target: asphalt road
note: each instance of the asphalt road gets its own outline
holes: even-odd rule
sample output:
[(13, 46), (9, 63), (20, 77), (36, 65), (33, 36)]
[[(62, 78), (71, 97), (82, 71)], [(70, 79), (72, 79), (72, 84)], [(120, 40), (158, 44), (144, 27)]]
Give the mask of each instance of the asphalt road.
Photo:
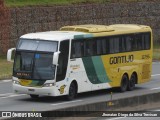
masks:
[(42, 96), (40, 99), (36, 100), (31, 99), (30, 96), (21, 94), (14, 94), (12, 91), (12, 87), (11, 82), (10, 80), (6, 81), (0, 81), (0, 111), (40, 111), (55, 110), (61, 108), (69, 107), (74, 106), (90, 103), (92, 103), (100, 101), (105, 101), (110, 100), (111, 96), (110, 95), (111, 90), (113, 93), (113, 99), (117, 99), (127, 97), (145, 94), (148, 93), (156, 92), (160, 91), (160, 63), (153, 63), (153, 66), (152, 79), (150, 82), (143, 84), (137, 85), (135, 90), (133, 91), (128, 91), (124, 93), (120, 93), (115, 91), (111, 89), (107, 90), (92, 92), (85, 93), (79, 94), (77, 98), (75, 100), (71, 101), (67, 101), (66, 102), (65, 97), (48, 97)]

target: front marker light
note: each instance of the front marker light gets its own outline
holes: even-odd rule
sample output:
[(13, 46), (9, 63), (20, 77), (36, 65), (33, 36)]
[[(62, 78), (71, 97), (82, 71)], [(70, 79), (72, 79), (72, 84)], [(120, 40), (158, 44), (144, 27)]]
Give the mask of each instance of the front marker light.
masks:
[(54, 83), (47, 83), (42, 86), (44, 87), (50, 87), (54, 86)]
[(19, 81), (13, 80), (13, 83), (16, 84), (20, 84)]

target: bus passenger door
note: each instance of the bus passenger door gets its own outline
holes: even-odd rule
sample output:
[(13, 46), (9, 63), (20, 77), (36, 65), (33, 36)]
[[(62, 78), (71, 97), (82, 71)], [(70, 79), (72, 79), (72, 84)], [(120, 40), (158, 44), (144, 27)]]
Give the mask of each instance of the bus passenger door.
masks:
[(56, 78), (56, 82), (59, 82), (65, 79), (67, 70), (68, 62), (69, 48), (69, 40), (65, 40), (67, 41), (62, 41), (60, 44), (60, 53), (58, 61), (57, 71)]

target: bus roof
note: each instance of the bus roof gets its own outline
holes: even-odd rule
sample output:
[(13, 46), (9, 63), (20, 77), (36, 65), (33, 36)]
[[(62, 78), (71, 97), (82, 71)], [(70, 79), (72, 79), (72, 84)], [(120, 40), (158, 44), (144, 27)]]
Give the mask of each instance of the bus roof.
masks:
[(110, 27), (111, 27), (116, 31), (122, 31), (135, 30), (143, 30), (141, 31), (146, 30), (150, 30), (151, 28), (150, 27), (145, 25), (131, 24), (116, 24), (114, 25), (110, 25)]
[(84, 35), (88, 33), (79, 32), (71, 31), (48, 31), (46, 32), (42, 32), (32, 33), (26, 34), (20, 37), (20, 38), (29, 39), (37, 39), (44, 40), (59, 41), (69, 39), (73, 39), (75, 35)]
[(88, 25), (79, 25), (69, 26), (65, 26), (61, 28), (60, 27), (60, 31), (53, 31), (41, 32), (25, 34), (26, 35), (21, 36), (21, 38), (30, 39), (39, 39), (44, 40), (59, 41), (69, 39), (80, 38), (84, 38), (96, 36), (105, 36), (123, 34), (133, 33), (138, 32), (142, 32), (151, 31), (151, 28), (149, 26), (133, 24), (121, 24), (107, 25), (109, 26), (103, 25), (94, 25), (90, 24)]
[(94, 33), (92, 34), (96, 33), (109, 32), (107, 33), (113, 32), (111, 33), (116, 32), (122, 32), (124, 33), (130, 31), (128, 32), (135, 31), (140, 31), (147, 30), (151, 30), (149, 26), (144, 25), (132, 24), (121, 24), (107, 25), (109, 26), (103, 25), (99, 25), (90, 24), (86, 25), (79, 25), (69, 26), (65, 26), (60, 29), (62, 31), (75, 31), (89, 33)]

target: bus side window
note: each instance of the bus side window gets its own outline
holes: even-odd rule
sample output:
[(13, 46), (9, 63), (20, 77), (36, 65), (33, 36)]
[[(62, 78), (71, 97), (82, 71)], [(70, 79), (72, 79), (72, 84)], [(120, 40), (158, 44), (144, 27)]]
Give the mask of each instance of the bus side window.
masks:
[(144, 48), (144, 36), (141, 32), (141, 34), (136, 34), (135, 38), (136, 44), (137, 42), (137, 46), (136, 50), (143, 50)]
[(114, 45), (115, 53), (118, 53), (119, 51), (119, 37), (115, 37), (114, 40)]
[(135, 40), (137, 43), (137, 49), (135, 50), (145, 50), (150, 49), (150, 35), (147, 33), (140, 33), (142, 34), (137, 34), (135, 38)]
[(76, 48), (75, 44), (75, 40), (74, 43), (72, 40), (71, 47), (71, 59), (76, 57), (75, 53), (76, 55), (76, 49), (74, 48)]
[(109, 53), (109, 49), (108, 40), (109, 39), (106, 38), (102, 39), (102, 54), (106, 54)]
[(143, 34), (142, 37), (142, 49), (145, 50), (145, 34)]
[(95, 41), (97, 41), (97, 55), (101, 55), (102, 53), (102, 40), (99, 39)]
[(84, 56), (92, 56), (96, 55), (96, 49), (97, 49), (96, 45), (96, 41), (92, 39), (88, 40), (90, 39), (86, 40), (84, 40)]
[(68, 63), (69, 48), (69, 40), (65, 40), (67, 41), (62, 41), (60, 44), (60, 52), (62, 53), (60, 53), (58, 62), (57, 71), (56, 81), (60, 81), (65, 79), (67, 69)]
[(114, 53), (114, 43), (113, 38), (109, 38), (109, 47), (110, 45), (109, 49), (109, 53)]
[(121, 36), (120, 39), (120, 44), (119, 42), (120, 46), (120, 52), (125, 52), (126, 50), (126, 41), (124, 36)]
[(139, 35), (137, 35), (133, 36), (133, 39), (131, 41), (131, 51), (136, 51), (137, 49), (138, 36)]
[(131, 51), (132, 45), (131, 47), (132, 43), (132, 37), (131, 36), (127, 36), (125, 37), (126, 45), (126, 51)]
[(118, 37), (113, 37), (109, 38), (109, 44), (110, 48), (109, 49), (109, 53), (118, 53), (120, 49), (119, 48), (120, 44), (119, 46), (119, 42), (120, 38)]
[(86, 39), (84, 42), (84, 56), (89, 56), (90, 51), (89, 47), (89, 43)]
[(97, 47), (96, 44), (96, 40), (95, 40), (91, 39), (93, 40), (88, 40), (89, 47), (88, 45), (89, 49), (89, 56), (92, 56), (96, 55), (96, 51)]
[(83, 56), (83, 41), (81, 40), (82, 41), (74, 40), (76, 41), (72, 41), (71, 55), (71, 58), (78, 58)]
[(150, 49), (151, 45), (151, 41), (150, 34), (149, 33), (145, 33), (144, 36), (145, 46), (144, 46), (146, 50), (149, 49)]

